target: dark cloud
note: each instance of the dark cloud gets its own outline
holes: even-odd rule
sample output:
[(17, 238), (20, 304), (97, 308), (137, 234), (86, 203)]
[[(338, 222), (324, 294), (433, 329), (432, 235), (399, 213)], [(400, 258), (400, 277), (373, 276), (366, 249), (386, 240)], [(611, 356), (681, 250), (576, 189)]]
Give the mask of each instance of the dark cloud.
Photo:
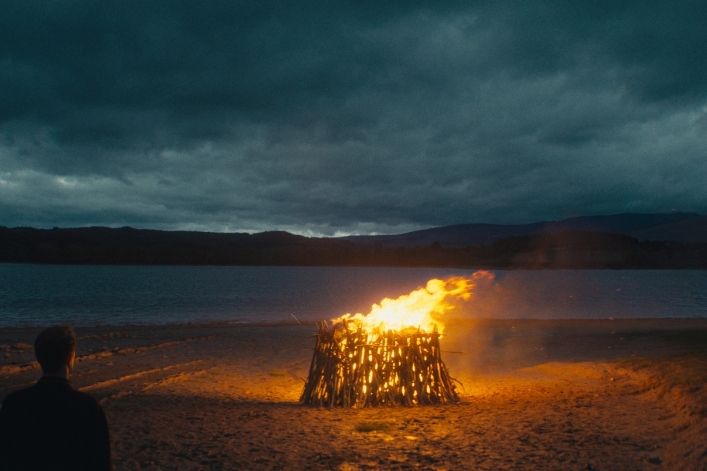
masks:
[(707, 138), (707, 30), (702, 25), (707, 9), (701, 2), (435, 2), (326, 2), (302, 4), (279, 2), (75, 1), (13, 1), (3, 7), (0, 32), (0, 224), (50, 227), (93, 224), (219, 230), (287, 229), (305, 233), (396, 232), (422, 227), (465, 222), (525, 222), (586, 214), (680, 210), (706, 213)]

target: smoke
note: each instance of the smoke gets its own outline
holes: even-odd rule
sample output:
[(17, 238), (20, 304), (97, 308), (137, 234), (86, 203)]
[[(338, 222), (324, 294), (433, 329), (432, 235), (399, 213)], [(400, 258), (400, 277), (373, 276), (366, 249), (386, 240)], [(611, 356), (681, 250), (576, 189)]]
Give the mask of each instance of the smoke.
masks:
[(659, 317), (698, 317), (703, 305), (695, 303), (694, 290), (703, 283), (694, 275), (665, 271), (520, 270), (510, 271), (499, 270), (488, 274), (479, 272), (473, 276), (476, 284), (472, 300), (458, 304), (445, 320), (445, 334), (442, 340), (443, 357), (453, 375), (472, 382), (475, 375), (503, 374), (549, 362), (601, 361), (630, 355), (627, 345), (636, 338), (637, 332), (646, 332), (660, 323)]

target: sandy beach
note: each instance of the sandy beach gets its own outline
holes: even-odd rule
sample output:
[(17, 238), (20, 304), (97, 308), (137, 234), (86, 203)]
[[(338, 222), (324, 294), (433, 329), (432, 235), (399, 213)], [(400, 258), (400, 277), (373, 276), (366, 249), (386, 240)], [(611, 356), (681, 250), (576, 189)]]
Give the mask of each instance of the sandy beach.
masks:
[[(443, 357), (452, 375), (463, 384), (461, 405), (327, 410), (297, 403), (311, 358), (316, 328), (312, 325), (199, 325), (78, 328), (78, 359), (72, 379), (74, 386), (93, 395), (102, 403), (110, 424), (115, 470), (160, 469), (194, 470), (249, 469), (431, 469), (680, 470), (707, 470), (707, 319), (678, 320), (520, 321), (450, 321), (442, 338)], [(0, 399), (12, 391), (33, 383), (40, 375), (31, 346), (38, 329), (0, 329)]]

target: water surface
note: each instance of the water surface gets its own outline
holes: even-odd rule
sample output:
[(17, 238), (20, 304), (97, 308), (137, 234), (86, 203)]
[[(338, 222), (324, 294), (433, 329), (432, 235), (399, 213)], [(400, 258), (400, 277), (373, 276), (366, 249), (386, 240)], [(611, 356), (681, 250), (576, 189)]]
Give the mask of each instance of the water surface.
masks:
[[(384, 297), (397, 297), (425, 284), (429, 278), (472, 275), (472, 270), (414, 268), (294, 267), (101, 266), (0, 264), (0, 326), (40, 326), (63, 322), (81, 325), (158, 324), (213, 322), (269, 322), (312, 321), (332, 318), (347, 312), (368, 312), (371, 305)], [(474, 298), (449, 316), (496, 318), (584, 318), (707, 317), (707, 272), (682, 270), (604, 270), (512, 271), (496, 270), (494, 281), (483, 280), (478, 283)]]

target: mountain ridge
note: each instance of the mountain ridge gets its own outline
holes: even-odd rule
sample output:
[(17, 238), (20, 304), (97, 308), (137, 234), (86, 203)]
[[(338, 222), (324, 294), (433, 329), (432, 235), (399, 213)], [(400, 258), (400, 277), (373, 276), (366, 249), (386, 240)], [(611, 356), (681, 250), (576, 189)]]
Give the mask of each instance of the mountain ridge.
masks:
[[(615, 215), (574, 217), (558, 221), (545, 221), (527, 224), (510, 225), (478, 223), (474, 224), (459, 224), (426, 229), (396, 235), (348, 236), (340, 238), (352, 242), (389, 247), (421, 247), (428, 246), (436, 242), (445, 247), (454, 247), (458, 248), (476, 245), (487, 245), (508, 237), (520, 237), (552, 232), (576, 230), (620, 234), (635, 237), (640, 240), (669, 240), (687, 243), (707, 243), (707, 217), (694, 213), (673, 212), (671, 213), (624, 213)], [(688, 220), (694, 220), (695, 229), (692, 228)]]
[(432, 267), (530, 269), (662, 269), (707, 269), (707, 217), (691, 213), (673, 213), (660, 215), (630, 214), (589, 217), (521, 225), (464, 224), (389, 236), (319, 237), (307, 237), (282, 231), (255, 233), (223, 233), (99, 227), (55, 229), (15, 228), (0, 227), (0, 262), (12, 263), (129, 265), (202, 265), (367, 266)]

